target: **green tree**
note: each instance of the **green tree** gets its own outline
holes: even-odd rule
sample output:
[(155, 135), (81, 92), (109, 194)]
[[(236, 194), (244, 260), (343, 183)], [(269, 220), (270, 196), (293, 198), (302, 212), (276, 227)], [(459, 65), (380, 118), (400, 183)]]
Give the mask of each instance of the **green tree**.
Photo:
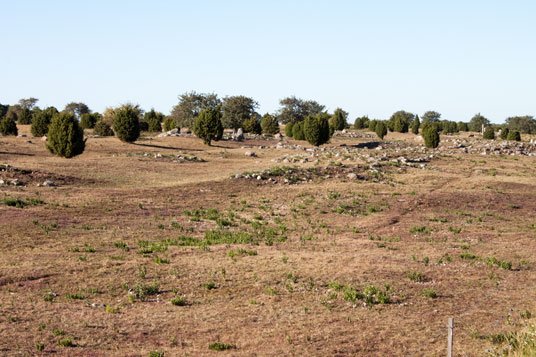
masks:
[(390, 131), (407, 132), (409, 125), (413, 120), (414, 114), (407, 112), (403, 110), (400, 110), (394, 113), (393, 113), (389, 120), (387, 121), (386, 125)]
[(309, 115), (316, 115), (324, 111), (325, 107), (317, 102), (312, 100), (306, 101), (292, 96), (280, 100), (280, 108), (277, 113), (278, 121), (284, 124), (291, 122), (294, 123), (302, 121)]
[(95, 135), (104, 136), (111, 136), (115, 135), (111, 127), (104, 120), (100, 119), (101, 120), (98, 120), (94, 127), (94, 133)]
[(329, 115), (325, 113), (321, 113), (314, 116), (309, 116), (304, 120), (303, 125), (303, 131), (305, 139), (312, 145), (319, 146), (329, 141), (330, 137)]
[(419, 133), (420, 123), (419, 117), (420, 116), (416, 115), (415, 118), (412, 123), (411, 129), (413, 134), (417, 134)]
[(428, 122), (432, 123), (440, 121), (441, 115), (441, 114), (435, 111), (428, 111), (423, 114), (422, 118), (423, 124), (424, 122)]
[(98, 121), (102, 119), (102, 115), (96, 112), (94, 113), (85, 113), (81, 115), (80, 122), (80, 126), (84, 129), (93, 129)]
[(467, 123), (463, 122), (461, 122), (461, 121), (457, 123), (457, 130), (460, 131), (465, 131), (465, 132), (469, 131), (469, 127)]
[(440, 140), (438, 126), (429, 122), (428, 121), (429, 125), (423, 126), (422, 135), (424, 139), (425, 145), (428, 148), (437, 148), (439, 144)]
[(9, 105), (4, 105), (0, 104), (0, 119), (4, 117), (7, 113), (9, 108)]
[(18, 135), (18, 131), (16, 123), (14, 119), (17, 115), (13, 113), (14, 114), (6, 115), (2, 118), (0, 118), (0, 134), (7, 135)]
[(243, 129), (245, 133), (251, 133), (259, 135), (262, 133), (262, 128), (258, 118), (256, 115), (255, 115), (250, 118), (243, 121)]
[(262, 117), (261, 124), (263, 134), (268, 134), (273, 135), (279, 133), (279, 125), (277, 119), (273, 116), (267, 113)]
[(85, 148), (85, 141), (83, 137), (83, 129), (79, 126), (78, 121), (73, 113), (67, 113), (63, 112), (55, 115), (52, 119), (51, 123), (49, 127), (47, 149), (52, 153), (66, 158), (70, 158), (81, 154)]
[(450, 134), (455, 133), (459, 131), (456, 123), (452, 121), (446, 121), (441, 124), (443, 124), (442, 128), (442, 132), (446, 134)]
[(37, 98), (32, 97), (28, 98), (23, 98), (18, 101), (20, 108), (23, 109), (25, 108), (29, 110), (30, 111), (34, 108), (39, 100)]
[(293, 125), (295, 125), (291, 122), (290, 122), (285, 125), (285, 135), (288, 137), (292, 138), (293, 136)]
[(54, 107), (49, 107), (32, 116), (31, 132), (34, 137), (41, 137), (47, 135), (49, 128), (51, 122), (53, 117), (58, 114), (58, 110)]
[(163, 122), (163, 127), (165, 132), (170, 131), (176, 128), (179, 129), (179, 133), (180, 132), (180, 128), (177, 128), (177, 124), (175, 120), (170, 116), (166, 116)]
[(510, 130), (509, 129), (508, 127), (503, 127), (500, 134), (500, 138), (503, 140), (507, 140), (508, 135)]
[(515, 116), (507, 118), (505, 123), (507, 127), (511, 130), (516, 130), (521, 133), (532, 134), (536, 134), (536, 119), (532, 116), (527, 115), (525, 116)]
[(217, 141), (221, 139), (223, 134), (224, 129), (221, 120), (222, 114), (219, 106), (215, 108), (208, 107), (199, 114), (195, 120), (194, 127), (194, 132), (196, 136), (202, 139), (205, 144), (210, 146), (212, 140)]
[(67, 104), (63, 110), (65, 112), (74, 114), (77, 119), (80, 120), (83, 114), (87, 114), (91, 113), (91, 111), (88, 106), (84, 103), (80, 102), (71, 102)]
[(369, 124), (369, 120), (368, 116), (357, 117), (354, 123), (354, 129), (364, 129), (368, 128)]
[(379, 138), (383, 140), (384, 137), (387, 133), (387, 125), (382, 121), (377, 121), (375, 125), (375, 132)]
[(31, 124), (32, 117), (32, 113), (30, 109), (26, 107), (22, 107), (18, 116), (18, 123), (22, 125)]
[(507, 140), (514, 141), (521, 141), (521, 136), (519, 131), (515, 130), (510, 130), (507, 137)]
[(152, 109), (144, 114), (144, 122), (147, 123), (147, 131), (152, 132), (161, 132), (162, 130), (162, 126), (161, 124), (165, 117), (162, 113), (158, 112), (153, 109)]
[(369, 120), (369, 125), (368, 127), (369, 131), (374, 132), (375, 132), (376, 128), (375, 130), (377, 123), (380, 121), (376, 120), (371, 120), (370, 122)]
[(177, 127), (186, 127), (192, 130), (195, 120), (199, 114), (201, 112), (208, 108), (214, 109), (222, 103), (216, 94), (198, 93), (193, 91), (191, 92), (187, 92), (179, 96), (179, 103), (173, 107), (170, 116), (174, 119), (177, 124)]
[(482, 127), (482, 125), (487, 126), (489, 126), (490, 122), (490, 121), (479, 113), (476, 113), (472, 118), (469, 123), (469, 127), (470, 131), (476, 132), (480, 132)]
[(348, 113), (341, 109), (342, 108), (337, 108), (334, 113), (332, 117), (329, 120), (329, 124), (333, 131), (346, 129), (347, 125), (347, 121), (346, 120)]
[(255, 111), (259, 106), (258, 102), (251, 98), (244, 96), (231, 96), (223, 99), (223, 103), (221, 108), (222, 112), (222, 123), (224, 127), (232, 129), (236, 131), (239, 128), (243, 127), (243, 121), (252, 117), (255, 113)]
[(113, 121), (113, 130), (115, 134), (120, 140), (124, 142), (131, 143), (135, 141), (139, 138), (140, 132), (139, 117), (139, 113), (136, 108), (131, 105), (126, 104), (115, 110), (115, 115)]
[(485, 127), (485, 130), (483, 136), (484, 139), (493, 140), (495, 139), (495, 136), (493, 127), (490, 125), (489, 125)]
[(296, 140), (305, 140), (305, 138), (303, 126), (303, 121), (298, 121), (300, 122), (293, 123), (292, 132), (293, 136), (292, 137)]

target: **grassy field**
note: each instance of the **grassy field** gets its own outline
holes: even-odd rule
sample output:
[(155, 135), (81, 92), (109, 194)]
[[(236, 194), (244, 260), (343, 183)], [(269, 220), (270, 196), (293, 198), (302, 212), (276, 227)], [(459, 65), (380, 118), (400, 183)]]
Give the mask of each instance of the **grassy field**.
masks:
[[(248, 139), (244, 142), (220, 141), (210, 148), (194, 137), (143, 138), (135, 144), (125, 144), (114, 138), (88, 138), (85, 153), (71, 160), (50, 156), (40, 138), (32, 138), (27, 127), (18, 126), (28, 137), (0, 137), (0, 165), (0, 180), (18, 180), (19, 185), (0, 184), (0, 354), (10, 356), (42, 354), (108, 356), (292, 355), (299, 356), (445, 356), (448, 317), (455, 318), (455, 356), (501, 355), (514, 333), (535, 322), (536, 308), (536, 156), (467, 154), (443, 140), (438, 151), (423, 150), (413, 134), (389, 134), (384, 142), (372, 144), (373, 138), (334, 137), (325, 147), (315, 151), (303, 142), (290, 141), (278, 148), (276, 139)], [(478, 146), (481, 140), (462, 134), (456, 137)], [(47, 180), (54, 181), (54, 187), (37, 186)], [(245, 151), (254, 151), (255, 157), (246, 156)]]

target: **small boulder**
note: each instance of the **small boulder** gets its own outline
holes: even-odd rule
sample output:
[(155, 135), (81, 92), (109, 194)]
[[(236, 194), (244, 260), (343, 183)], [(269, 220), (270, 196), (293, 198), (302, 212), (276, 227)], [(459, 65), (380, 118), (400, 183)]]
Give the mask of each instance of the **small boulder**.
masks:
[(256, 152), (248, 151), (246, 153), (245, 151), (245, 156), (250, 157), (255, 157), (258, 156), (254, 153)]

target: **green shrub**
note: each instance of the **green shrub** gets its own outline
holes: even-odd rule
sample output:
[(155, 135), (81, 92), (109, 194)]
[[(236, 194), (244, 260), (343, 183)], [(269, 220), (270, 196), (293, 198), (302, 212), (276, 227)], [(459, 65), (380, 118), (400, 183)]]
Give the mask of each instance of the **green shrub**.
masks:
[(292, 122), (288, 122), (285, 126), (285, 135), (292, 138), (293, 136), (293, 129), (294, 123)]
[(115, 110), (113, 122), (113, 130), (115, 134), (121, 141), (131, 143), (135, 141), (139, 138), (140, 132), (140, 125), (137, 111), (133, 107), (129, 105), (125, 105)]
[(79, 126), (78, 121), (74, 115), (70, 113), (62, 112), (53, 117), (49, 127), (47, 149), (52, 153), (66, 158), (70, 158), (81, 154), (85, 148), (85, 141), (83, 135), (83, 129)]
[(420, 116), (416, 115), (411, 127), (412, 133), (417, 135), (419, 133), (420, 123), (419, 117)]
[(99, 113), (86, 113), (81, 115), (80, 122), (80, 126), (84, 129), (93, 129), (98, 121), (103, 118), (102, 117)]
[(505, 127), (501, 130), (500, 137), (502, 140), (507, 140), (508, 136), (508, 135), (510, 131), (508, 127)]
[(376, 126), (378, 122), (378, 120), (373, 120), (369, 121), (369, 131), (375, 132), (376, 130)]
[(295, 140), (305, 140), (304, 132), (303, 127), (303, 121), (299, 121), (301, 122), (296, 122), (293, 126), (292, 131), (293, 135), (292, 135)]
[(246, 133), (251, 133), (256, 134), (258, 135), (262, 133), (262, 129), (261, 125), (255, 116), (252, 117), (243, 121), (243, 131)]
[(422, 135), (424, 139), (425, 145), (428, 148), (437, 148), (439, 144), (440, 140), (440, 136), (439, 135), (437, 126), (433, 124), (430, 124), (423, 128)]
[(364, 117), (357, 117), (354, 123), (354, 129), (363, 129), (368, 128), (369, 124), (369, 118), (366, 116), (362, 116)]
[(447, 121), (443, 123), (442, 132), (446, 134), (449, 133), (449, 134), (458, 132), (459, 131), (456, 123), (452, 121)]
[(19, 113), (18, 116), (18, 124), (24, 125), (29, 124), (31, 124), (32, 116), (32, 112), (27, 108), (22, 108)]
[(483, 138), (486, 139), (491, 140), (495, 139), (495, 136), (493, 127), (490, 125), (486, 126), (486, 127), (484, 131)]
[(337, 130), (339, 131), (345, 129), (347, 125), (344, 112), (341, 108), (337, 108), (334, 113), (332, 117), (329, 120), (329, 125), (332, 129), (332, 131), (336, 131)]
[(95, 135), (104, 136), (112, 136), (115, 134), (114, 133), (110, 126), (103, 120), (100, 120), (95, 124), (94, 129), (94, 133)]
[(172, 130), (176, 128), (179, 129), (179, 131), (180, 133), (180, 128), (178, 128), (176, 121), (172, 118), (173, 117), (168, 116), (164, 119), (163, 123), (163, 127), (164, 131), (168, 131)]
[(406, 119), (404, 117), (400, 116), (396, 116), (395, 120), (394, 118), (393, 128), (395, 132), (406, 133), (408, 132), (408, 123)]
[(205, 144), (210, 146), (212, 140), (218, 141), (222, 138), (223, 132), (223, 126), (221, 120), (222, 114), (219, 106), (215, 108), (209, 107), (202, 111), (195, 120), (194, 127), (194, 132), (196, 136), (202, 139)]
[(461, 122), (461, 121), (457, 123), (457, 130), (460, 131), (465, 131), (465, 132), (469, 131), (469, 127), (467, 123), (463, 122)]
[(279, 125), (277, 119), (273, 116), (269, 114), (265, 114), (262, 118), (261, 122), (262, 132), (264, 134), (268, 134), (273, 135), (279, 133)]
[(162, 130), (162, 126), (161, 124), (164, 119), (164, 115), (161, 113), (157, 112), (153, 109), (152, 109), (144, 114), (144, 122), (147, 123), (147, 128), (146, 130), (150, 132), (161, 132)]
[(387, 133), (387, 128), (386, 124), (382, 121), (377, 121), (375, 125), (375, 132), (379, 138), (383, 140), (384, 137)]
[(513, 130), (509, 132), (507, 136), (507, 140), (516, 141), (521, 141), (520, 131)]
[(32, 119), (31, 128), (31, 132), (34, 137), (40, 137), (44, 136), (48, 133), (49, 127), (53, 117), (58, 114), (57, 109), (53, 107), (49, 107), (33, 115)]
[(4, 116), (0, 121), (0, 134), (7, 135), (18, 135), (18, 131), (16, 123), (12, 116), (8, 114), (8, 115)]
[(219, 342), (215, 342), (210, 344), (209, 343), (208, 349), (209, 347), (209, 350), (219, 351), (223, 351), (232, 349), (236, 349), (236, 345), (234, 344), (227, 344)]
[(304, 121), (303, 126), (303, 130), (305, 138), (310, 144), (315, 146), (319, 146), (329, 141), (330, 137), (330, 128), (328, 118), (322, 113), (316, 116), (308, 116)]

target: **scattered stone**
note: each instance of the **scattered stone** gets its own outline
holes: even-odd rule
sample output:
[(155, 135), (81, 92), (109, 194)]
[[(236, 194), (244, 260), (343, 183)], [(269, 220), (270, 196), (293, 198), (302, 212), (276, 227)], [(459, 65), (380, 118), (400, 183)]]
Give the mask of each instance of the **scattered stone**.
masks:
[(254, 152), (250, 151), (246, 151), (245, 154), (245, 156), (252, 157), (257, 157), (257, 156)]
[(278, 133), (274, 135), (274, 138), (278, 140), (282, 140), (283, 139), (283, 135), (280, 133)]
[(43, 136), (41, 139), (41, 141), (47, 141), (47, 136)]
[(349, 173), (347, 176), (347, 178), (353, 180), (357, 179), (358, 175), (357, 177), (357, 174), (353, 173)]

